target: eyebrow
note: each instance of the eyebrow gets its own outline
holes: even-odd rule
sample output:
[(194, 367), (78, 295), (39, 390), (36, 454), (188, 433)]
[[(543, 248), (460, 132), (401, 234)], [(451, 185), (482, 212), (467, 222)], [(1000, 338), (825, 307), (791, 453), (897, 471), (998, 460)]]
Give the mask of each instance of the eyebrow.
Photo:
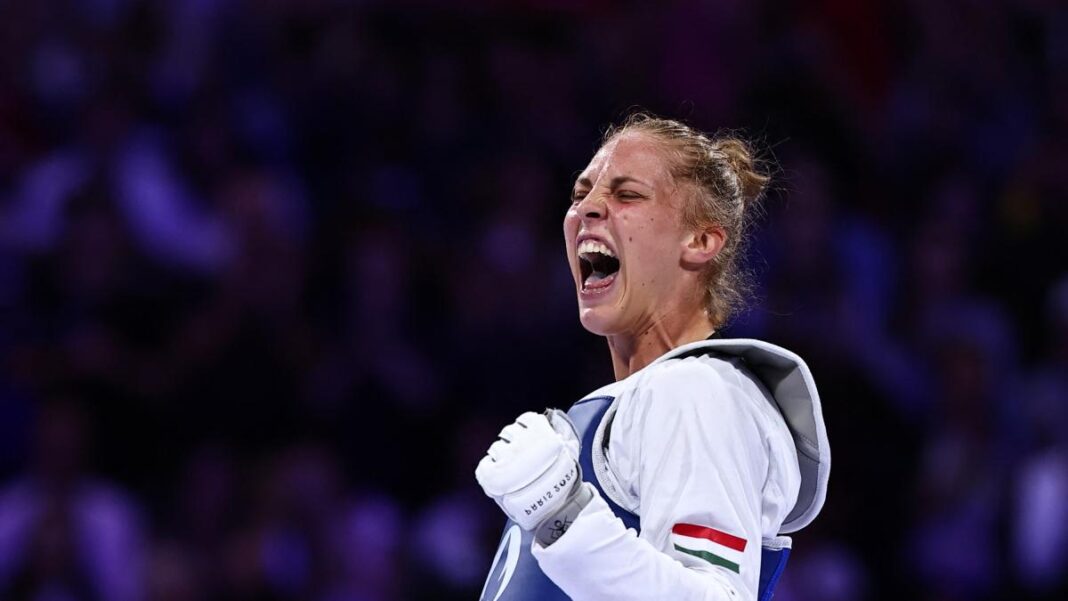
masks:
[[(614, 190), (624, 183), (632, 182), (651, 187), (646, 183), (633, 177), (623, 175), (625, 176), (617, 176), (610, 181), (610, 189)], [(581, 177), (576, 180), (576, 186), (592, 187), (593, 183), (588, 177)]]

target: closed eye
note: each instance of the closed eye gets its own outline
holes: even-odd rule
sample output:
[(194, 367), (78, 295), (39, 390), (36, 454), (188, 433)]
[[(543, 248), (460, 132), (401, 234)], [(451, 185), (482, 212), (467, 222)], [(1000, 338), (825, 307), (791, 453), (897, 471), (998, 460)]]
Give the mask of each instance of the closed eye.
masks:
[(571, 196), (572, 203), (576, 203), (584, 199), (588, 193), (588, 191), (580, 190), (575, 190)]

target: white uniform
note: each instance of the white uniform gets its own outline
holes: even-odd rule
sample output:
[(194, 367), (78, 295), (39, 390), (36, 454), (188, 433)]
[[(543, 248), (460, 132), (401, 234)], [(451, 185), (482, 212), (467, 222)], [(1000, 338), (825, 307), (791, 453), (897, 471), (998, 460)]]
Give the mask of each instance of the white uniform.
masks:
[(749, 340), (712, 340), (679, 347), (627, 378), (599, 389), (586, 398), (609, 397), (614, 398), (593, 439), (592, 458), (596, 479), (612, 502), (640, 517), (640, 533), (627, 529), (601, 496), (594, 497), (564, 535), (548, 548), (534, 541), (531, 551), (544, 574), (574, 601), (673, 599), (678, 600), (757, 600), (762, 548), (789, 547), (789, 538), (779, 534), (799, 530), (816, 516), (823, 502), (829, 467), (829, 449), (814, 384), (806, 366), (796, 355), (770, 344)]

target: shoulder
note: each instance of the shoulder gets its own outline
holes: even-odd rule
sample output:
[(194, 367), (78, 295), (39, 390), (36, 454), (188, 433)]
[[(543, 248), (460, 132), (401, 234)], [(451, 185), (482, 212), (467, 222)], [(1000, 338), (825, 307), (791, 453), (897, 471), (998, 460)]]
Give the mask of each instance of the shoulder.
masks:
[(775, 418), (774, 409), (757, 383), (748, 376), (743, 364), (728, 356), (697, 354), (659, 361), (647, 367), (616, 399), (616, 411), (609, 426), (608, 460), (626, 491), (636, 500), (640, 497), (642, 474), (671, 465), (677, 470), (686, 465), (694, 469), (715, 471), (726, 465), (737, 471), (743, 465), (752, 465), (751, 474), (764, 473), (768, 459), (767, 439)]
[(652, 365), (634, 381), (629, 391), (619, 396), (618, 421), (631, 427), (635, 433), (642, 432), (653, 435), (667, 431), (679, 432), (697, 428), (702, 431), (743, 431), (746, 425), (755, 426), (763, 420), (762, 405), (768, 405), (757, 384), (747, 378), (741, 367), (728, 358), (701, 355), (669, 360)]
[(674, 358), (658, 362), (648, 366), (643, 378), (646, 382), (665, 383), (691, 379), (702, 381), (709, 381), (721, 378), (727, 362), (713, 355), (705, 354), (703, 355), (692, 355), (681, 358)]
[(651, 366), (636, 385), (638, 395), (652, 401), (673, 405), (721, 406), (751, 395), (750, 382), (741, 366), (730, 359), (709, 354), (668, 360)]

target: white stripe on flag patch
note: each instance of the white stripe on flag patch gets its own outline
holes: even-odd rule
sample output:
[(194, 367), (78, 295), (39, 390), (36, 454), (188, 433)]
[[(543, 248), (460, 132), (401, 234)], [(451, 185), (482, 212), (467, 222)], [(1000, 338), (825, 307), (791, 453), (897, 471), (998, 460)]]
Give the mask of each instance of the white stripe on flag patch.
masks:
[(743, 551), (731, 548), (725, 545), (716, 543), (705, 538), (683, 535), (672, 531), (671, 538), (672, 546), (678, 551), (700, 558), (714, 565), (718, 565), (739, 573), (744, 555)]

